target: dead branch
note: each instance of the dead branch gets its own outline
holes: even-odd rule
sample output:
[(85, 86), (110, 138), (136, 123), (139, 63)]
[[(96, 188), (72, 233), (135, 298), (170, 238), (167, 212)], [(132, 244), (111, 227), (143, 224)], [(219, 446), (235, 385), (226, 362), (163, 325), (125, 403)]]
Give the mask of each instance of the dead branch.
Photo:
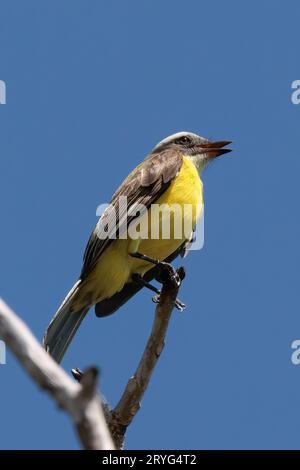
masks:
[[(152, 329), (145, 348), (138, 366), (134, 374), (129, 380), (121, 397), (116, 407), (112, 410), (109, 424), (115, 443), (118, 448), (122, 448), (124, 443), (124, 438), (126, 430), (140, 408), (142, 398), (148, 386), (152, 374), (165, 344), (165, 338), (179, 288), (179, 287), (164, 281), (160, 297), (160, 301), (157, 305)], [(178, 274), (182, 281), (184, 277), (184, 271), (179, 268)]]
[(97, 376), (97, 368), (90, 368), (84, 373), (80, 384), (72, 380), (65, 372), (44, 350), (21, 319), (0, 298), (0, 335), (35, 382), (43, 389), (48, 392), (61, 408), (68, 412), (73, 421), (82, 445), (85, 449), (106, 450), (114, 449), (114, 445), (107, 427), (103, 412), (101, 400), (96, 392)]
[[(142, 398), (149, 384), (151, 376), (164, 347), (166, 334), (180, 285), (175, 285), (169, 279), (165, 279), (155, 313), (152, 329), (144, 351), (134, 375), (130, 378), (118, 403), (114, 409), (110, 409), (108, 405), (103, 403), (96, 390), (97, 386), (97, 369), (93, 367), (84, 372), (73, 368), (72, 373), (77, 382), (73, 381), (65, 372), (44, 350), (21, 319), (0, 299), (0, 335), (35, 382), (52, 396), (59, 406), (69, 413), (74, 422), (80, 441), (85, 449), (97, 449), (110, 450), (115, 448), (122, 449), (124, 445), (124, 439), (127, 427), (132, 421), (139, 409)], [(180, 280), (184, 279), (184, 271), (180, 267), (177, 273)]]

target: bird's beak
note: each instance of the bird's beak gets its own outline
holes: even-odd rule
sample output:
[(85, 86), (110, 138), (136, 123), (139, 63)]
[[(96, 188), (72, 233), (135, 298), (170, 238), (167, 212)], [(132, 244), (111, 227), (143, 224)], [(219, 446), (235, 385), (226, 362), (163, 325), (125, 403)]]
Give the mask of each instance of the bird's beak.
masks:
[(223, 148), (233, 142), (230, 141), (218, 141), (214, 142), (211, 142), (203, 144), (202, 142), (201, 147), (201, 152), (199, 153), (204, 153), (208, 155), (209, 158), (214, 158), (225, 154), (231, 152), (231, 149), (225, 148)]

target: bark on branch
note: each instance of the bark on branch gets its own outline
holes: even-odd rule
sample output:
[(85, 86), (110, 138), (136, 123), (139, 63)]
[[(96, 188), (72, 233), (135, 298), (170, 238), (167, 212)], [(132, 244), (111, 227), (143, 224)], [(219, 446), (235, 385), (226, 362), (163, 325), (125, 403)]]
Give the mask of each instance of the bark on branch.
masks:
[[(145, 348), (138, 366), (134, 374), (129, 380), (119, 401), (115, 408), (111, 411), (110, 428), (115, 442), (119, 449), (123, 447), (125, 433), (128, 426), (131, 422), (140, 408), (142, 398), (148, 386), (152, 374), (165, 344), (165, 338), (179, 289), (179, 286), (172, 285), (166, 281), (163, 285), (160, 297), (160, 301), (157, 305), (152, 329)], [(184, 272), (180, 267), (177, 272), (182, 281), (184, 277)]]
[(80, 384), (71, 379), (64, 371), (44, 350), (21, 319), (0, 298), (0, 335), (35, 382), (50, 394), (60, 407), (69, 413), (73, 421), (82, 445), (86, 449), (107, 450), (114, 449), (114, 445), (107, 427), (103, 412), (101, 400), (96, 392), (97, 372), (96, 368), (90, 368), (84, 373)]

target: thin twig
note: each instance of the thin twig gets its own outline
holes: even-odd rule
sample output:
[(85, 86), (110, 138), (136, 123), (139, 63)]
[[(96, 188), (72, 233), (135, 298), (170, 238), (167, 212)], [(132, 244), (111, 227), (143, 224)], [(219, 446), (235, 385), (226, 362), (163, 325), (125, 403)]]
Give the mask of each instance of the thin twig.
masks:
[(79, 437), (84, 448), (98, 450), (110, 450), (115, 448), (104, 417), (101, 400), (96, 392), (97, 380), (97, 372), (96, 368), (90, 368), (84, 373), (80, 384), (72, 380), (64, 371), (44, 350), (21, 319), (0, 298), (0, 335), (35, 382), (50, 394), (60, 407), (67, 411), (73, 420)]

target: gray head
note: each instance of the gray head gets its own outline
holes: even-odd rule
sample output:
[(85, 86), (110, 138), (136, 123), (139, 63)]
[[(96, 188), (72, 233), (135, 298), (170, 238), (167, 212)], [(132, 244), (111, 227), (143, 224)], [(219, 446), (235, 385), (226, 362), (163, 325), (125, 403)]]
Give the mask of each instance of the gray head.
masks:
[(164, 139), (155, 146), (150, 155), (172, 148), (180, 150), (183, 155), (191, 158), (199, 170), (202, 170), (210, 160), (231, 151), (230, 149), (225, 149), (224, 147), (231, 143), (230, 141), (219, 141), (213, 142), (196, 134), (189, 132), (179, 132)]

